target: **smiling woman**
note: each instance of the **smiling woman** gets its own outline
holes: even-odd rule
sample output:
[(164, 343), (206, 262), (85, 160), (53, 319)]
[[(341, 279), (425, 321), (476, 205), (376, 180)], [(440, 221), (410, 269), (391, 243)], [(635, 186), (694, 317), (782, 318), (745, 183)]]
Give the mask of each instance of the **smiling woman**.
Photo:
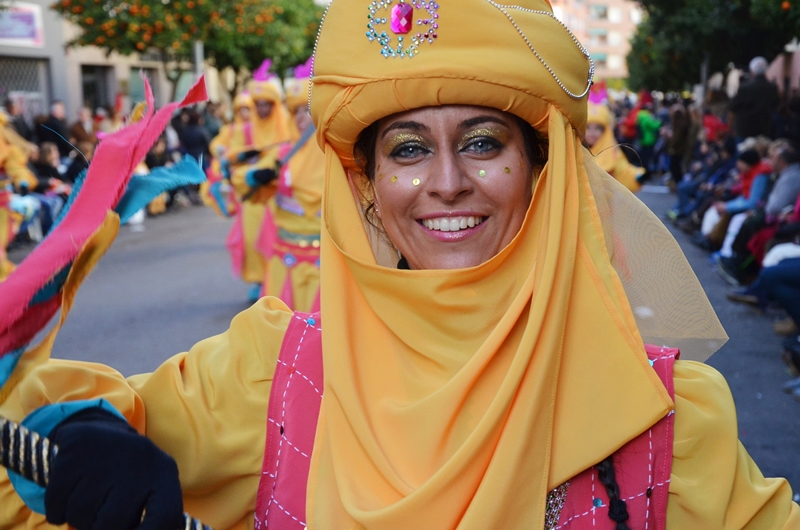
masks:
[[(59, 452), (50, 475), (61, 485), (46, 490), (44, 511), (52, 522), (77, 521), (79, 530), (93, 526), (86, 509), (101, 512), (107, 528), (169, 528), (180, 515), (179, 492), (186, 510), (218, 528), (298, 530), (489, 530), (794, 529), (800, 527), (800, 514), (786, 480), (764, 478), (738, 441), (734, 402), (721, 375), (701, 362), (726, 339), (699, 284), (666, 229), (637, 199), (600, 168), (579, 142), (587, 123), (586, 98), (594, 71), (588, 53), (554, 15), (547, 0), (524, 0), (513, 6), (489, 0), (333, 0), (319, 34), (309, 108), (326, 158), (321, 230), (321, 314), (294, 314), (277, 299), (266, 298), (234, 319), (229, 332), (204, 341), (150, 373), (125, 380), (102, 366), (51, 361), (30, 369), (0, 408), (0, 415), (38, 420), (57, 403), (104, 396), (143, 436), (133, 433), (105, 404), (54, 422)], [(24, 507), (9, 485), (0, 484), (0, 521), (31, 527), (43, 522)], [(114, 430), (108, 441), (97, 433)]]

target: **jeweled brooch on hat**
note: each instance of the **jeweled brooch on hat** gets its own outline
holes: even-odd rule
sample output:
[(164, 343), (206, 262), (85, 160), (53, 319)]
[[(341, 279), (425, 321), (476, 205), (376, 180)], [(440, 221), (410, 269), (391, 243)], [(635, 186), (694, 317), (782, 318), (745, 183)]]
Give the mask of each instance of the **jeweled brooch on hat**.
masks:
[[(368, 6), (368, 19), (366, 36), (370, 42), (377, 41), (381, 46), (381, 54), (386, 58), (392, 57), (411, 58), (418, 54), (420, 46), (425, 43), (433, 44), (438, 37), (439, 21), (439, 16), (438, 12), (439, 4), (431, 0), (398, 0), (394, 2), (390, 0), (374, 0)], [(388, 31), (383, 30), (388, 24)]]

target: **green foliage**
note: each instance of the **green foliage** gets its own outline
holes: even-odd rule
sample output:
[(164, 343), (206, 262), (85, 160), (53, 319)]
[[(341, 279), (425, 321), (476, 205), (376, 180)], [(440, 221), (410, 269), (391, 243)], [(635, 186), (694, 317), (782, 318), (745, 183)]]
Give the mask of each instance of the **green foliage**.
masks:
[(174, 84), (181, 75), (181, 66), (192, 62), (194, 40), (204, 41), (206, 57), (221, 69), (226, 67), (254, 69), (266, 58), (273, 59), (273, 70), (282, 77), (287, 68), (304, 62), (311, 54), (321, 12), (312, 0), (240, 0), (233, 2), (206, 0), (131, 0), (120, 2), (116, 0), (59, 0), (50, 7), (82, 29), (81, 34), (67, 45), (74, 46), (96, 45), (108, 53), (115, 52), (125, 55), (147, 52), (157, 52), (168, 77)]
[(772, 59), (794, 35), (790, 24), (777, 25), (776, 18), (765, 15), (775, 6), (765, 4), (774, 4), (781, 10), (781, 3), (777, 0), (643, 0), (641, 3), (648, 15), (646, 20), (640, 25), (632, 40), (632, 49), (628, 56), (629, 86), (634, 89), (681, 90), (699, 82), (703, 62), (708, 60), (709, 72), (724, 71), (730, 62), (742, 67), (758, 54)]

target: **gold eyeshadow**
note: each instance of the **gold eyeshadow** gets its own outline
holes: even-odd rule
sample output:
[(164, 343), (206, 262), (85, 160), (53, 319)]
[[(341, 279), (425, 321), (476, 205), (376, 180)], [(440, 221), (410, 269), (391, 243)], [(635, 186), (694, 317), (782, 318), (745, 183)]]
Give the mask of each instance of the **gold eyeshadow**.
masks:
[(491, 138), (503, 144), (508, 143), (510, 139), (510, 133), (504, 129), (484, 127), (482, 128), (474, 129), (464, 134), (459, 142), (459, 148), (463, 148), (470, 141), (481, 138)]
[(400, 146), (408, 142), (414, 142), (418, 144), (426, 144), (425, 138), (417, 134), (405, 133), (400, 133), (390, 137), (384, 142), (382, 150), (383, 155), (388, 157)]

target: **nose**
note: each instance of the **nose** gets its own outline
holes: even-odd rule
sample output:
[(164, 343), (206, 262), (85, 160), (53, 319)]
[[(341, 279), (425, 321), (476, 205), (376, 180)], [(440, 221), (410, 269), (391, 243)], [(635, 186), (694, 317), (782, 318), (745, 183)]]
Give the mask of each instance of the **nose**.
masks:
[(464, 166), (460, 164), (456, 154), (450, 151), (441, 152), (430, 168), (431, 174), (427, 177), (428, 182), (425, 188), (426, 193), (446, 203), (452, 203), (472, 193), (474, 189), (474, 185)]

